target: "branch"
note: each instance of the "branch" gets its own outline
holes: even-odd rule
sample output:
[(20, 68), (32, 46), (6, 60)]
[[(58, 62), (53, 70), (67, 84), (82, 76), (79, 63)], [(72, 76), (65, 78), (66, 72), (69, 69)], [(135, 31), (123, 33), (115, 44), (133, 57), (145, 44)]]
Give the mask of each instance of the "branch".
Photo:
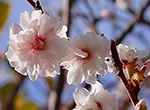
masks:
[(2, 107), (4, 107), (3, 110), (13, 110), (13, 103), (16, 96), (18, 92), (20, 87), (23, 83), (25, 78), (25, 76), (21, 75), (18, 73), (18, 80), (17, 81), (15, 80), (16, 85), (15, 86), (10, 95), (9, 96), (8, 100), (7, 100), (5, 105)]
[(70, 28), (72, 22), (71, 21), (72, 16), (71, 18), (72, 15), (71, 14), (71, 10), (73, 6), (73, 3), (76, 1), (74, 0), (64, 0), (63, 7), (63, 12), (62, 17), (66, 26), (68, 27), (67, 36), (69, 36)]
[(58, 81), (56, 85), (56, 96), (55, 103), (54, 110), (60, 110), (61, 100), (61, 98), (64, 86), (65, 82), (65, 73), (68, 72), (64, 69), (63, 68), (62, 66), (60, 69), (60, 74), (58, 78)]
[(122, 68), (122, 64), (120, 60), (119, 59), (118, 52), (117, 51), (115, 42), (112, 40), (111, 43), (111, 49), (112, 57), (114, 60), (114, 64), (115, 62), (114, 66), (115, 66), (117, 70), (116, 73), (118, 76), (122, 81), (125, 87), (129, 97), (132, 103), (133, 107), (139, 102), (138, 98), (134, 93), (134, 92), (126, 79), (126, 78), (123, 72)]
[(146, 10), (150, 4), (150, 1), (148, 1), (142, 8), (140, 12), (136, 14), (135, 15), (135, 16), (131, 22), (130, 22), (126, 28), (122, 33), (116, 40), (116, 43), (117, 45), (123, 41), (126, 35), (132, 31), (135, 25), (141, 21), (144, 16), (144, 14)]
[(35, 10), (41, 10), (43, 13), (43, 10), (40, 4), (39, 0), (37, 0), (36, 4), (33, 0), (27, 0), (30, 4)]
[[(56, 100), (54, 108), (54, 110), (60, 110), (61, 108), (60, 107), (61, 103), (61, 99), (64, 86), (65, 80), (65, 75), (67, 72), (68, 71), (62, 68), (64, 67), (61, 67), (60, 70), (60, 76), (58, 77), (58, 81), (56, 87), (56, 91), (57, 95), (56, 96)], [(71, 11), (74, 1), (75, 0), (66, 0), (64, 4), (63, 5), (63, 16), (62, 14), (64, 21), (65, 25), (68, 27), (67, 36), (69, 36), (71, 23)]]

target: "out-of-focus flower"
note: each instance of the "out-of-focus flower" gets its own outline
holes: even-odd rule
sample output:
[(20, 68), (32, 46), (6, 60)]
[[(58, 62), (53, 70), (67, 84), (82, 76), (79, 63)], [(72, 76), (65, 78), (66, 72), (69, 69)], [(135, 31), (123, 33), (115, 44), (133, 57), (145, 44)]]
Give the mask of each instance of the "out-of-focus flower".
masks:
[(116, 6), (122, 9), (129, 9), (127, 8), (131, 7), (132, 3), (132, 1), (130, 0), (116, 0)]
[(100, 17), (107, 18), (108, 18), (110, 14), (108, 10), (104, 9), (103, 9), (100, 14), (102, 16)]
[(143, 99), (142, 99), (136, 104), (135, 109), (136, 110), (148, 110), (147, 107), (146, 101)]
[(67, 75), (67, 80), (68, 84), (78, 84), (83, 82), (84, 80), (89, 83), (95, 83), (96, 79), (97, 81), (96, 75), (103, 75), (106, 73), (107, 67), (106, 63), (105, 62), (105, 56), (106, 58), (109, 54), (110, 46), (110, 41), (106, 39), (106, 37), (105, 36), (97, 35), (93, 32), (87, 32), (87, 33), (78, 37), (74, 37), (70, 39), (71, 45), (69, 51), (70, 49), (70, 53), (68, 56), (68, 60), (62, 63), (63, 66), (65, 66), (65, 68), (69, 70), (68, 74)]
[(96, 80), (96, 83), (92, 85), (92, 88), (91, 92), (90, 92), (84, 88), (77, 88), (73, 95), (76, 105), (77, 103), (76, 108), (72, 109), (74, 110), (118, 110), (118, 102), (116, 96), (114, 94), (110, 94), (107, 90), (104, 90), (102, 85), (98, 82)]
[(68, 45), (68, 41), (66, 35), (67, 27), (63, 25), (63, 22), (60, 17), (54, 17), (53, 15), (49, 16), (47, 14), (43, 13), (39, 10), (38, 11), (34, 11), (31, 13), (27, 12), (23, 13), (21, 13), (20, 18), (20, 23), (14, 23), (10, 28), (10, 41), (8, 42), (9, 46), (8, 50), (6, 53), (7, 58), (10, 63), (11, 66), (15, 68), (15, 70), (22, 74), (23, 75), (29, 75), (30, 80), (35, 80), (42, 76), (48, 77), (49, 76), (53, 77), (57, 74), (59, 74), (59, 64), (66, 53), (66, 49)]

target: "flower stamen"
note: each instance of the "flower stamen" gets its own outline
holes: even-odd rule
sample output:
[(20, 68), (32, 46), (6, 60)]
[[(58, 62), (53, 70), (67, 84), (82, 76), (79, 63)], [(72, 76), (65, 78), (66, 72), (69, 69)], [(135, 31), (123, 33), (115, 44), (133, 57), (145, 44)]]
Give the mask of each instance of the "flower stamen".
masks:
[(95, 101), (95, 102), (97, 105), (98, 110), (102, 110), (102, 106), (100, 102)]
[(34, 42), (31, 43), (31, 47), (32, 45), (31, 49), (33, 49), (33, 53), (36, 51), (43, 51), (45, 48), (46, 43), (45, 38), (44, 38), (40, 35), (38, 36), (36, 36)]
[(87, 53), (87, 56), (86, 57), (82, 57), (77, 55), (76, 58), (77, 56), (77, 60), (83, 61), (84, 65), (88, 59), (89, 61), (91, 57), (91, 55), (87, 49), (81, 49), (81, 51)]

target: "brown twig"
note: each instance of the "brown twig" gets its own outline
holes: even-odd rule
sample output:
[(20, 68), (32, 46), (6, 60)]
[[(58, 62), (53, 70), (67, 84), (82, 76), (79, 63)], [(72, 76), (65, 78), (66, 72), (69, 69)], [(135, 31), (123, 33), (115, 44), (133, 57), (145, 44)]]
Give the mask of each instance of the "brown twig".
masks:
[(130, 22), (126, 28), (118, 38), (117, 36), (116, 43), (117, 45), (123, 41), (126, 35), (130, 33), (133, 29), (135, 25), (141, 21), (144, 16), (144, 14), (146, 10), (150, 4), (150, 1), (148, 1), (142, 8), (140, 12), (135, 14), (135, 16), (131, 22)]
[(71, 21), (71, 17), (72, 19), (71, 14), (71, 10), (75, 1), (76, 0), (64, 0), (63, 7), (63, 12), (62, 17), (66, 26), (68, 27), (67, 36), (69, 36), (70, 28), (72, 22)]
[[(60, 75), (58, 79), (58, 81), (56, 87), (56, 94), (57, 92), (56, 100), (54, 108), (54, 110), (60, 110), (60, 103), (63, 90), (65, 81), (65, 75), (67, 72), (68, 71), (62, 68), (64, 67), (61, 67), (60, 70)], [(63, 5), (63, 14), (62, 14), (64, 22), (68, 29), (67, 34), (67, 36), (69, 36), (71, 23), (71, 11), (74, 1), (75, 0), (65, 0), (65, 3)]]
[(60, 69), (60, 74), (58, 78), (58, 80), (56, 86), (56, 96), (55, 103), (54, 110), (60, 110), (61, 100), (61, 98), (64, 86), (65, 82), (65, 75), (66, 71), (65, 68), (64, 70), (62, 66)]
[(33, 0), (27, 0), (30, 4), (35, 10), (41, 10), (43, 13), (43, 10), (40, 4), (39, 0), (37, 0), (36, 4)]
[(5, 106), (3, 106), (3, 110), (13, 110), (13, 103), (16, 96), (20, 87), (23, 83), (25, 78), (25, 76), (18, 74), (18, 79), (15, 83), (15, 87), (14, 88), (9, 96), (8, 100), (6, 102)]
[(127, 81), (122, 69), (122, 64), (119, 58), (118, 53), (117, 51), (115, 42), (112, 40), (111, 43), (111, 49), (112, 57), (114, 60), (114, 64), (115, 62), (114, 66), (117, 68), (117, 72), (116, 72), (119, 77), (122, 81), (125, 87), (131, 101), (133, 106), (134, 107), (138, 102), (139, 101), (137, 96), (134, 94), (132, 89), (128, 82), (129, 81)]

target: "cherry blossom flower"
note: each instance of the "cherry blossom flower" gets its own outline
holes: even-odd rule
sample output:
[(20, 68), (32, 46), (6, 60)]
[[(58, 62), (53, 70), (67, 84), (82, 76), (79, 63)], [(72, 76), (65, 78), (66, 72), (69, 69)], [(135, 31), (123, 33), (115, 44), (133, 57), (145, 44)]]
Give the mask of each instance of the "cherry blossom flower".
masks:
[(143, 58), (149, 55), (149, 52), (146, 50), (139, 50), (136, 48), (129, 48), (128, 46), (121, 44), (120, 43), (117, 47), (117, 52), (118, 50), (119, 57), (123, 64), (123, 68), (125, 71), (126, 74), (127, 72), (126, 77), (128, 77), (130, 80), (135, 73), (140, 73), (141, 71), (145, 71), (144, 67), (143, 69), (144, 62), (143, 64), (142, 58)]
[(69, 70), (68, 74), (67, 75), (67, 80), (68, 84), (78, 84), (83, 82), (84, 80), (89, 83), (95, 83), (96, 79), (96, 75), (103, 75), (105, 74), (107, 70), (107, 66), (105, 62), (105, 57), (109, 55), (110, 45), (110, 41), (106, 39), (106, 37), (105, 36), (97, 35), (93, 32), (87, 32), (87, 33), (78, 37), (74, 37), (70, 39), (70, 46), (69, 51), (70, 49), (70, 53), (68, 56), (68, 60), (62, 63), (61, 65), (65, 66), (65, 68)]
[(123, 60), (121, 61), (126, 60), (129, 62), (131, 62), (136, 58), (141, 59), (149, 55), (149, 52), (146, 50), (138, 50), (138, 49), (133, 47), (129, 48), (127, 45), (119, 44), (117, 47), (117, 52), (118, 50), (120, 60)]
[(90, 92), (84, 88), (77, 88), (75, 92), (73, 94), (74, 99), (76, 104), (78, 104), (75, 106), (77, 107), (72, 110), (118, 110), (118, 102), (116, 96), (114, 94), (110, 94), (107, 90), (104, 90), (102, 84), (100, 84), (100, 83), (96, 81), (96, 83), (92, 85), (92, 90)]
[(20, 23), (15, 23), (11, 26), (9, 31), (10, 33), (10, 40), (8, 43), (9, 45), (8, 50), (6, 53), (7, 58), (11, 66), (15, 68), (15, 70), (22, 74), (23, 75), (29, 75), (30, 80), (35, 80), (42, 76), (48, 77), (49, 76), (53, 77), (59, 74), (59, 64), (64, 56), (65, 56), (67, 47), (68, 47), (68, 41), (66, 35), (67, 27), (63, 25), (63, 22), (60, 17), (54, 17), (53, 15), (49, 16), (47, 14), (43, 13), (39, 10), (38, 11), (34, 11), (31, 13), (27, 12), (21, 13), (20, 18)]

